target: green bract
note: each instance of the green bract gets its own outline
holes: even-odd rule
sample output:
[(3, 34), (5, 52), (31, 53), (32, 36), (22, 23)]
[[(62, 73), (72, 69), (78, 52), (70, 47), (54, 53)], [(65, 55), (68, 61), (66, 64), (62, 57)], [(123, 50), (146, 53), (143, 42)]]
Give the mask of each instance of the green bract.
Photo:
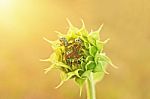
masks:
[(50, 41), (45, 38), (44, 39), (50, 43), (53, 49), (54, 50), (49, 59), (44, 60), (46, 61), (50, 61), (52, 64), (49, 68), (46, 69), (45, 74), (53, 68), (59, 69), (62, 71), (61, 76), (61, 78), (62, 82), (56, 87), (58, 87), (66, 81), (70, 79), (75, 79), (75, 81), (80, 87), (81, 88), (84, 83), (86, 79), (89, 79), (90, 74), (93, 73), (95, 82), (100, 81), (103, 77), (106, 72), (106, 65), (109, 64), (113, 66), (114, 66), (111, 61), (105, 54), (103, 51), (104, 44), (109, 40), (104, 41), (104, 42), (100, 40), (100, 38), (99, 33), (103, 25), (101, 25), (99, 29), (97, 31), (93, 31), (89, 33), (88, 32), (85, 28), (83, 21), (82, 22), (83, 24), (81, 28), (79, 29), (71, 24), (69, 20), (68, 21), (70, 27), (66, 35), (59, 32), (57, 32), (58, 34), (59, 39), (55, 41)]

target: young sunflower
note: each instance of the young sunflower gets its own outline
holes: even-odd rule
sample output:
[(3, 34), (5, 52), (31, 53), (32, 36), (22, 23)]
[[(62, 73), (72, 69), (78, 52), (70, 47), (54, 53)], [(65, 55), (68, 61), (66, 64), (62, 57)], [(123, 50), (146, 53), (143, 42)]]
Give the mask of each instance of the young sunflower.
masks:
[[(58, 34), (58, 40), (54, 41), (47, 40), (46, 38), (43, 39), (50, 43), (54, 51), (48, 59), (41, 61), (50, 61), (52, 64), (49, 68), (45, 69), (45, 73), (49, 72), (52, 68), (55, 68), (61, 70), (62, 72), (60, 76), (61, 76), (61, 82), (56, 88), (60, 87), (64, 82), (70, 79), (75, 79), (75, 81), (80, 87), (80, 89), (82, 89), (82, 87), (85, 81), (87, 81), (88, 98), (91, 99), (95, 99), (95, 93), (94, 84), (98, 81), (99, 81), (103, 78), (104, 74), (108, 74), (108, 72), (106, 70), (107, 63), (108, 64), (112, 65), (114, 68), (118, 68), (117, 67), (113, 65), (110, 59), (106, 55), (103, 51), (104, 44), (106, 44), (109, 39), (102, 41), (101, 42), (99, 32), (100, 32), (103, 26), (102, 24), (100, 27), (97, 31), (91, 31), (89, 34), (85, 27), (83, 20), (82, 21), (82, 26), (79, 30), (78, 28), (73, 26), (67, 18), (67, 20), (69, 24), (69, 29), (66, 35), (59, 32), (55, 32)], [(80, 95), (81, 93), (81, 91), (80, 90)]]

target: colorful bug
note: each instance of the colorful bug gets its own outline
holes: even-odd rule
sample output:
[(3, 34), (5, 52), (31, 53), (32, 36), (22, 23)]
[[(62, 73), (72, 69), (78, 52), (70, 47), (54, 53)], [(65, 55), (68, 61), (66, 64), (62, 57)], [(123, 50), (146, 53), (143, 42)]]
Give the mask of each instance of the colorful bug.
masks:
[(64, 37), (63, 37), (59, 39), (61, 43), (61, 45), (64, 45), (65, 47), (68, 46), (68, 42), (66, 38)]
[(81, 44), (82, 42), (83, 41), (79, 38), (76, 38), (75, 41), (76, 44)]

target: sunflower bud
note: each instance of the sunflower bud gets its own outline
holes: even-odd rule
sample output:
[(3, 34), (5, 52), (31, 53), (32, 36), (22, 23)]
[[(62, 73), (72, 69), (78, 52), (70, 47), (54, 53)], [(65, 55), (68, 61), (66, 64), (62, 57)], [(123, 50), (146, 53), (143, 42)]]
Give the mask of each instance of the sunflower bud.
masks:
[(75, 80), (81, 88), (86, 79), (88, 79), (90, 74), (93, 73), (95, 82), (96, 81), (98, 81), (102, 79), (105, 73), (108, 74), (108, 73), (106, 70), (106, 65), (109, 64), (115, 67), (116, 68), (112, 63), (111, 61), (106, 55), (103, 51), (104, 44), (109, 40), (103, 41), (101, 41), (100, 38), (99, 33), (102, 28), (103, 25), (101, 25), (99, 29), (96, 31), (91, 31), (89, 34), (88, 32), (85, 28), (83, 21), (82, 22), (83, 26), (79, 29), (71, 24), (69, 20), (68, 21), (70, 27), (66, 35), (62, 34), (59, 31), (58, 33), (57, 31), (59, 39), (55, 41), (50, 41), (45, 38), (44, 39), (49, 42), (52, 46), (53, 50), (54, 50), (49, 59), (46, 59), (52, 63), (52, 65), (48, 68), (46, 69), (46, 73), (52, 69), (53, 67), (62, 71), (61, 77), (62, 81), (57, 87), (58, 87), (66, 81), (70, 79), (75, 79)]

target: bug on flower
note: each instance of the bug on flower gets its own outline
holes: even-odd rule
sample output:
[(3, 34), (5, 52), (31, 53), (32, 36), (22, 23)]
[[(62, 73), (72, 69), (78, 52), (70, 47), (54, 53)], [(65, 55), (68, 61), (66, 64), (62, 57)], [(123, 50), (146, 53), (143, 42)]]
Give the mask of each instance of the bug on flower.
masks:
[(62, 37), (59, 39), (61, 43), (61, 45), (68, 46), (68, 42), (66, 38), (64, 37)]
[(75, 41), (75, 43), (80, 44), (82, 43), (82, 40), (80, 38), (76, 38)]

